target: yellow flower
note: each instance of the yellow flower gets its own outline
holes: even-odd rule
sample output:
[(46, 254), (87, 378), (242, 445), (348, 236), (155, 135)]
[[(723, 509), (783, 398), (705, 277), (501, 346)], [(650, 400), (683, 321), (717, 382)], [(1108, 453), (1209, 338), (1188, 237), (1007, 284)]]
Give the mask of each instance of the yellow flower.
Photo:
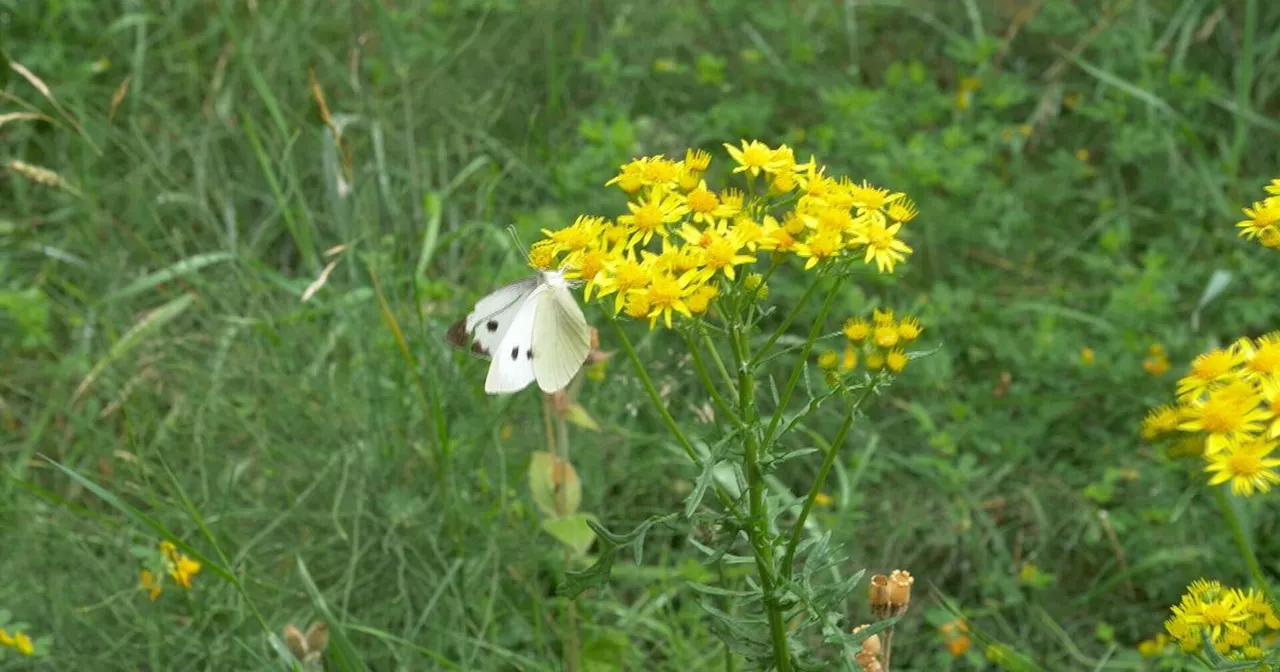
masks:
[(1280, 437), (1280, 377), (1265, 377), (1260, 380), (1260, 392), (1263, 400), (1265, 412), (1270, 415), (1269, 424), (1265, 432), (1266, 438), (1275, 438)]
[(1230, 481), (1232, 493), (1246, 497), (1252, 496), (1255, 492), (1266, 493), (1270, 491), (1272, 485), (1280, 482), (1280, 475), (1276, 471), (1276, 467), (1280, 467), (1280, 459), (1269, 457), (1276, 446), (1276, 441), (1246, 440), (1238, 443), (1231, 442), (1222, 450), (1208, 457), (1209, 464), (1204, 471), (1215, 475), (1209, 480), (1209, 485), (1218, 485)]
[(629, 243), (648, 244), (655, 233), (663, 237), (667, 236), (666, 225), (680, 220), (688, 211), (688, 207), (680, 202), (679, 196), (659, 187), (653, 187), (647, 199), (627, 203), (630, 214), (618, 217), (618, 222), (633, 229)]
[(702, 261), (703, 269), (699, 274), (702, 279), (709, 279), (718, 272), (722, 272), (730, 280), (735, 279), (734, 266), (752, 263), (755, 261), (755, 256), (740, 254), (742, 244), (731, 237), (726, 236), (711, 231), (711, 235), (705, 246)]
[(911, 253), (912, 249), (904, 243), (895, 237), (903, 224), (896, 223), (886, 227), (883, 221), (876, 220), (872, 222), (865, 230), (855, 235), (852, 242), (866, 246), (864, 262), (871, 263), (874, 259), (878, 271), (882, 273), (892, 273), (895, 265), (905, 260), (905, 255)]
[(840, 357), (835, 351), (823, 351), (818, 358), (818, 364), (821, 369), (827, 371), (834, 370), (839, 364)]
[(1243, 212), (1247, 219), (1237, 223), (1236, 226), (1241, 229), (1240, 235), (1249, 239), (1258, 238), (1265, 230), (1275, 228), (1280, 221), (1280, 198), (1270, 197), (1261, 202), (1255, 202), (1251, 208), (1244, 208)]
[(846, 373), (855, 369), (857, 362), (857, 354), (852, 345), (846, 345), (843, 354), (841, 364), (841, 371)]
[(716, 194), (708, 189), (705, 180), (701, 180), (695, 188), (689, 192), (685, 198), (685, 202), (691, 215), (692, 221), (709, 225), (713, 225), (717, 218), (717, 214), (720, 210), (720, 201)]
[(571, 267), (565, 274), (565, 278), (585, 281), (584, 292), (584, 300), (589, 302), (598, 277), (605, 269), (608, 258), (608, 254), (604, 249), (592, 248), (581, 252), (576, 256), (566, 260), (566, 266)]
[(1181, 398), (1197, 395), (1205, 390), (1213, 383), (1222, 378), (1241, 362), (1239, 353), (1221, 349), (1216, 349), (1197, 356), (1192, 363), (1191, 368), (1187, 376), (1177, 382), (1177, 395)]
[(1207, 456), (1215, 455), (1228, 444), (1244, 440), (1260, 431), (1267, 416), (1266, 412), (1258, 408), (1261, 398), (1250, 384), (1237, 380), (1211, 389), (1204, 399), (1195, 401), (1184, 408), (1184, 418), (1178, 429), (1186, 431), (1199, 431), (1207, 434), (1205, 449)]
[(1263, 376), (1271, 377), (1280, 376), (1280, 332), (1273, 332), (1259, 338), (1254, 342), (1244, 341), (1242, 350), (1244, 358), (1242, 378), (1253, 379)]
[(1095, 358), (1095, 354), (1094, 350), (1088, 347), (1082, 347), (1079, 354), (1081, 364), (1085, 366), (1091, 366), (1094, 362)]
[(915, 218), (918, 214), (918, 210), (916, 206), (910, 199), (904, 197), (889, 204), (886, 212), (889, 218), (893, 220), (904, 224)]
[(1171, 434), (1177, 431), (1181, 418), (1178, 410), (1170, 405), (1163, 405), (1149, 411), (1142, 424), (1142, 437), (1147, 440), (1153, 440), (1162, 436)]
[(572, 225), (555, 231), (542, 230), (543, 235), (549, 240), (553, 253), (570, 253), (582, 251), (597, 241), (605, 223), (602, 218), (593, 216), (579, 216)]
[(605, 183), (607, 187), (616, 184), (625, 192), (629, 194), (633, 193), (641, 189), (645, 184), (642, 173), (643, 165), (642, 160), (639, 160), (623, 165), (619, 174)]
[(832, 233), (843, 234), (854, 230), (854, 221), (848, 210), (834, 207), (825, 207), (818, 210), (815, 217), (810, 219), (811, 226), (821, 233)]
[(867, 354), (864, 360), (866, 368), (870, 371), (875, 372), (881, 370), (886, 365), (886, 358), (884, 354), (878, 351), (874, 351), (868, 354)]
[(1274, 195), (1280, 195), (1280, 178), (1275, 178), (1270, 181), (1269, 184), (1264, 187), (1264, 190), (1268, 193)]
[(719, 196), (721, 217), (727, 218), (736, 216), (742, 211), (744, 202), (744, 194), (739, 190), (731, 188), (722, 192)]
[(755, 252), (761, 244), (765, 236), (765, 229), (752, 218), (744, 215), (734, 217), (733, 223), (727, 233), (749, 251)]
[(852, 198), (852, 204), (862, 210), (883, 210), (888, 205), (903, 197), (902, 193), (892, 193), (887, 189), (875, 187), (864, 180), (860, 185), (849, 184), (847, 188), (848, 192)]
[(709, 167), (712, 157), (707, 151), (701, 150), (687, 149), (684, 160), (685, 167), (689, 169), (700, 173), (706, 171)]
[(1206, 632), (1218, 652), (1226, 654), (1232, 647), (1231, 641), (1238, 641), (1241, 635), (1248, 642), (1248, 634), (1242, 626), (1249, 617), (1249, 604), (1240, 590), (1223, 588), (1215, 582), (1201, 582), (1199, 590), (1192, 588), (1182, 598), (1181, 603), (1170, 608), (1174, 616), (1166, 623), (1166, 629), (1180, 644), (1185, 651), (1195, 651), (1199, 649), (1202, 632)]
[(1153, 377), (1159, 377), (1167, 373), (1171, 366), (1170, 362), (1165, 354), (1156, 354), (1143, 360), (1143, 367), (1146, 372)]
[(641, 164), (641, 176), (646, 186), (668, 188), (674, 186), (680, 174), (681, 169), (680, 165), (662, 155), (650, 157)]
[(596, 295), (600, 298), (616, 293), (615, 306), (615, 315), (621, 312), (629, 294), (634, 291), (645, 288), (649, 281), (649, 271), (634, 259), (633, 255), (618, 254), (611, 257), (606, 263), (606, 272), (596, 279), (600, 292)]
[(824, 493), (818, 493), (814, 498), (814, 505), (821, 507), (830, 507), (834, 500), (831, 495)]
[(898, 342), (900, 337), (897, 325), (892, 322), (885, 324), (877, 324), (873, 331), (873, 339), (878, 347), (887, 349), (895, 346)]
[(200, 563), (183, 554), (177, 554), (171, 567), (169, 567), (169, 572), (175, 583), (185, 589), (190, 589), (192, 577), (200, 571), (201, 567)]
[(140, 573), (140, 581), (137, 589), (148, 591), (150, 601), (155, 601), (162, 592), (162, 582), (149, 570), (143, 569)]
[(666, 327), (671, 329), (673, 311), (692, 318), (692, 314), (683, 299), (689, 294), (688, 287), (692, 274), (686, 274), (677, 278), (665, 273), (652, 274), (647, 288), (635, 292), (643, 292), (650, 309), (647, 316), (650, 321), (650, 329), (654, 328), (658, 319), (662, 318)]
[(1159, 657), (1169, 642), (1168, 636), (1163, 633), (1159, 633), (1153, 638), (1140, 642), (1137, 648), (1140, 654), (1144, 657)]
[(885, 353), (885, 364), (890, 371), (894, 373), (899, 373), (903, 371), (908, 363), (909, 359), (905, 353), (901, 348), (895, 348)]
[(917, 339), (923, 330), (917, 317), (909, 317), (903, 319), (898, 325), (898, 332), (900, 337), (905, 341), (909, 343)]
[(871, 332), (871, 327), (864, 318), (850, 318), (844, 323), (842, 331), (849, 341), (856, 343), (860, 343), (868, 338)]
[(762, 237), (759, 242), (759, 249), (767, 251), (784, 252), (789, 252), (795, 249), (796, 245), (793, 235), (780, 225), (774, 217), (766, 215), (763, 219)]
[(548, 270), (552, 268), (555, 262), (555, 244), (549, 240), (541, 240), (534, 243), (530, 248), (528, 261), (530, 266), (538, 270)]
[(693, 315), (697, 315), (705, 313), (708, 309), (711, 303), (718, 295), (719, 291), (717, 286), (713, 284), (703, 284), (694, 289), (685, 301), (687, 307)]
[(727, 143), (723, 145), (730, 155), (739, 165), (733, 169), (733, 173), (746, 172), (753, 178), (762, 172), (771, 174), (780, 169), (782, 165), (775, 156), (775, 152), (766, 145), (756, 140), (749, 141), (741, 140), (742, 147), (738, 148)]
[(804, 267), (805, 270), (810, 270), (820, 262), (838, 255), (842, 248), (842, 239), (838, 233), (826, 233), (821, 232), (812, 234), (806, 238), (805, 242), (795, 244), (795, 251), (797, 255), (807, 260)]

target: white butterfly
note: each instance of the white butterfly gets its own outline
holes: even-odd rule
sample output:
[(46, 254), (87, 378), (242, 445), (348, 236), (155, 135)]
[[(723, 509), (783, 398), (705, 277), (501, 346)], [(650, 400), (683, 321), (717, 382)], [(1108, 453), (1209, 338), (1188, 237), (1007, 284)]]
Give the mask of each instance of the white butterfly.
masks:
[(448, 340), (459, 347), (465, 347), (468, 337), (472, 338), (471, 351), (492, 359), (485, 384), (487, 394), (513, 393), (522, 389), (535, 380), (544, 392), (551, 393), (566, 387), (582, 366), (590, 351), (590, 337), (587, 323), (570, 290), (568, 283), (560, 271), (542, 271), (538, 276), (502, 287), (477, 302), (472, 312), (449, 328)]

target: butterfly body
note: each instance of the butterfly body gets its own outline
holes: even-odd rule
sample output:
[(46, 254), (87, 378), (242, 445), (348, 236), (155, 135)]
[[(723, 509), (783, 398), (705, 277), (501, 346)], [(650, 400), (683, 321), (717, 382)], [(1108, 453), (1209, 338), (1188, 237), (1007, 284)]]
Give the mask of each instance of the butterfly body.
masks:
[(559, 271), (541, 271), (538, 276), (504, 286), (478, 301), (471, 313), (451, 326), (448, 333), (449, 342), (464, 348), (469, 337), (471, 352), (491, 358), (491, 362), (485, 384), (485, 393), (498, 394), (517, 392), (536, 380), (540, 389), (548, 393), (564, 389), (578, 372), (590, 351), (590, 335), (586, 321), (572, 294), (568, 282)]

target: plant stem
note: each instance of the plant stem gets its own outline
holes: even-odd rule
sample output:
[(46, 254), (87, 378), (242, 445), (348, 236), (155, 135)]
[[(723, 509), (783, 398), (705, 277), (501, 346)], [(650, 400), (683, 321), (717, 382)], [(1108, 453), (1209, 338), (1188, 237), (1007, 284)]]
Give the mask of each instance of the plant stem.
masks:
[(1270, 603), (1276, 606), (1276, 601), (1269, 583), (1264, 576), (1259, 562), (1246, 535), (1242, 524), (1223, 487), (1212, 487), (1215, 493), (1216, 498), (1230, 529), (1234, 540), (1241, 554), (1244, 558), (1254, 581)]
[[(552, 478), (556, 488), (556, 507), (559, 517), (568, 514), (565, 498), (566, 494), (567, 471), (571, 468), (569, 453), (570, 448), (567, 424), (563, 415), (556, 406), (554, 395), (544, 394), (544, 415), (549, 447), (554, 457)], [(564, 667), (567, 672), (577, 672), (580, 668), (578, 625), (578, 616), (575, 599), (568, 599), (565, 610)], [(567, 572), (570, 568), (573, 560), (572, 551), (568, 545), (563, 545), (563, 561)]]
[(793, 526), (780, 568), (782, 575), (788, 579), (793, 575), (795, 554), (807, 519), (839, 452), (845, 438), (853, 423), (857, 411), (874, 390), (874, 383), (869, 383), (859, 397), (851, 406), (844, 421), (833, 440), (828, 446), (827, 453), (796, 521)]
[(816, 290), (820, 284), (821, 274), (819, 274), (794, 306), (781, 325), (774, 332), (750, 361), (752, 367), (756, 366), (766, 356), (773, 345), (787, 330)]
[[(830, 290), (801, 350), (801, 354), (784, 391), (778, 402), (768, 428), (764, 437), (764, 443), (767, 447), (772, 443), (777, 426), (784, 414), (790, 399), (807, 363), (809, 354), (816, 341), (822, 332), (826, 318), (837, 295), (843, 283), (843, 276), (839, 276), (835, 281)], [(820, 284), (820, 278), (815, 280), (810, 290)]]
[(748, 427), (744, 434), (745, 469), (748, 486), (749, 518), (745, 527), (752, 545), (763, 596), (763, 604), (767, 614), (776, 668), (779, 672), (788, 672), (792, 669), (786, 627), (776, 592), (774, 550), (770, 534), (768, 513), (765, 509), (764, 494), (765, 484), (760, 462), (760, 442), (757, 432), (754, 393), (754, 373), (749, 364), (750, 360), (749, 344), (743, 327), (734, 324), (730, 329), (732, 349), (738, 370), (739, 414)]
[(736, 427), (743, 428), (743, 422), (719, 391), (710, 377), (696, 342), (686, 333), (681, 333), (691, 354), (695, 367), (700, 379), (719, 411), (731, 420)]
[(734, 384), (715, 345), (711, 340), (705, 329), (700, 327), (699, 330), (704, 341), (706, 343), (707, 349), (723, 380), (727, 387), (732, 388)]

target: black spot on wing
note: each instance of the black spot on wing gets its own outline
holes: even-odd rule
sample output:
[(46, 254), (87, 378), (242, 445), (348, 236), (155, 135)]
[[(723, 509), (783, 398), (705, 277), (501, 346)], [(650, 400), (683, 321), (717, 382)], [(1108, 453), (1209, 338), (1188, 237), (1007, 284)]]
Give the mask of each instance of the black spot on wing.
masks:
[(490, 319), (486, 323), (486, 329), (491, 333), (496, 332), (499, 326), (498, 321)]
[(528, 349), (526, 352), (526, 358), (531, 360), (533, 358), (534, 354), (532, 349)]
[(513, 361), (518, 359), (519, 354), (519, 350), (518, 346), (512, 348), (511, 354), (511, 358)]

